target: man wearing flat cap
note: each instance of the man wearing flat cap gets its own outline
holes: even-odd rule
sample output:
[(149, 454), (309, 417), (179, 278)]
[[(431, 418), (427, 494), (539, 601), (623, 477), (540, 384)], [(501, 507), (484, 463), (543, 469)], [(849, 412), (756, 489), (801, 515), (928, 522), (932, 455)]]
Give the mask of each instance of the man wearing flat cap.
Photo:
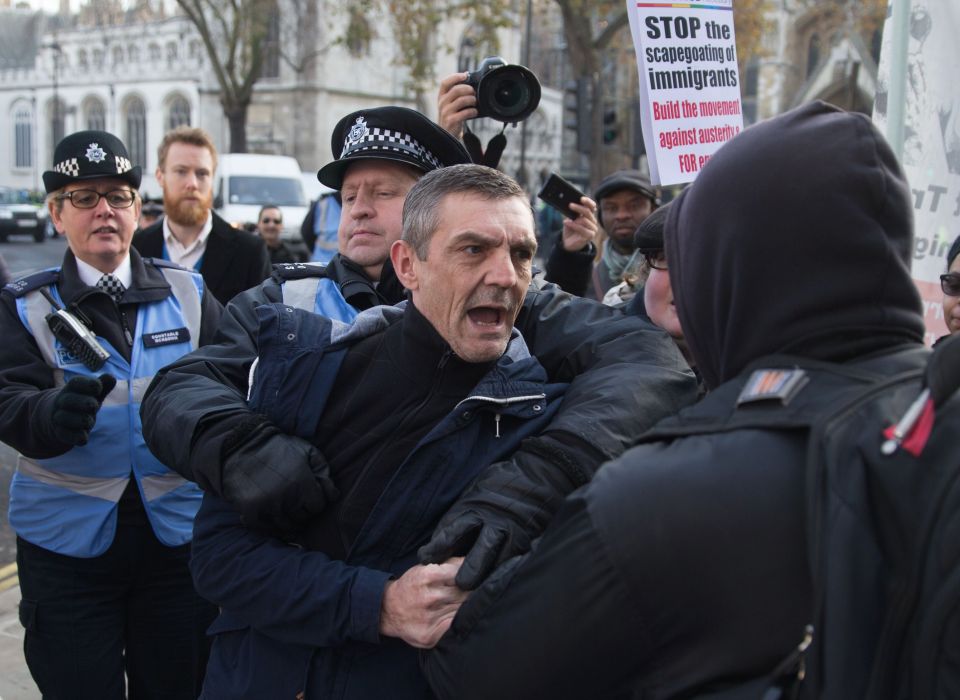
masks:
[[(331, 465), (338, 455), (325, 455), (253, 409), (245, 401), (264, 306), (278, 302), (344, 322), (353, 321), (359, 312), (407, 297), (388, 256), (401, 235), (406, 195), (423, 174), (470, 162), (465, 149), (451, 135), (419, 113), (400, 107), (383, 107), (350, 113), (337, 124), (331, 140), (336, 159), (318, 172), (322, 183), (341, 190), (343, 201), (338, 254), (326, 268), (307, 264), (276, 266), (273, 279), (235, 298), (227, 307), (220, 329), (221, 342), (204, 348), (165, 369), (149, 388), (142, 407), (147, 444), (170, 466), (236, 507), (248, 527), (289, 539), (320, 514), (334, 508), (361, 525), (372, 501), (358, 511), (331, 502), (331, 484), (351, 506), (360, 488), (350, 490)], [(494, 463), (466, 494), (461, 509), (449, 511), (430, 546), (421, 551), (421, 561), (440, 562), (455, 554), (467, 554), (456, 584), (467, 589), (477, 585), (500, 561), (527, 548), (564, 494), (589, 480), (603, 456), (619, 454), (636, 433), (696, 398), (696, 383), (672, 342), (659, 329), (533, 278), (514, 323), (552, 381), (572, 381), (566, 400), (541, 434), (527, 439), (510, 459)], [(408, 397), (396, 382), (382, 384), (374, 402), (358, 406), (372, 428), (384, 411), (396, 413)], [(367, 623), (383, 589), (365, 591), (364, 615), (345, 607), (340, 614)], [(371, 449), (372, 441), (362, 429), (352, 438), (361, 452)], [(338, 547), (350, 549), (349, 531)], [(224, 645), (230, 640), (230, 629), (222, 629)], [(167, 440), (169, 434), (181, 435), (183, 440)]]
[(24, 647), (27, 664), (44, 698), (85, 698), (133, 697), (195, 698), (207, 655), (203, 632), (216, 610), (194, 592), (187, 564), (193, 519), (202, 497), (197, 486), (167, 469), (143, 444), (139, 400), (155, 372), (213, 337), (221, 309), (195, 272), (141, 257), (129, 246), (140, 214), (140, 167), (132, 164), (123, 142), (104, 131), (83, 131), (66, 136), (55, 148), (53, 168), (43, 174), (51, 221), (69, 243), (61, 267), (46, 270), (6, 285), (0, 295), (0, 440), (19, 450), (18, 468), (11, 485), (9, 522), (17, 534), (18, 570), (21, 590), (20, 619), (26, 630)]
[(598, 219), (606, 234), (599, 260), (594, 263), (598, 247), (592, 242), (570, 234), (566, 229), (559, 245), (555, 246), (546, 264), (546, 278), (571, 293), (601, 300), (610, 288), (620, 283), (635, 251), (634, 234), (638, 227), (660, 204), (656, 191), (644, 174), (635, 170), (621, 170), (608, 176), (602, 180), (594, 195), (598, 205)]

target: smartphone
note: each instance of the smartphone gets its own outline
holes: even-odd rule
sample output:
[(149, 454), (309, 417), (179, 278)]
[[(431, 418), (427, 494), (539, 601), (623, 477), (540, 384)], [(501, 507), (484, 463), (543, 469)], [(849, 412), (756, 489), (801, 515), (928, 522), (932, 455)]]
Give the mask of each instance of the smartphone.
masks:
[(573, 202), (579, 204), (584, 194), (579, 189), (556, 173), (551, 173), (538, 194), (538, 197), (570, 219), (576, 219), (578, 215), (570, 209), (569, 204)]

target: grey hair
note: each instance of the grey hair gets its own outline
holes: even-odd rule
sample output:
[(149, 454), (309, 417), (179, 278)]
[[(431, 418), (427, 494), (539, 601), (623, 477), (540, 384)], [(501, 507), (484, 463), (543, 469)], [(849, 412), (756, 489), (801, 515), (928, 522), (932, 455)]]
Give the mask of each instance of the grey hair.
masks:
[(473, 164), (461, 164), (440, 168), (426, 173), (412, 188), (405, 199), (402, 218), (403, 222), (401, 239), (410, 244), (419, 259), (426, 260), (432, 234), (439, 228), (439, 209), (443, 198), (450, 194), (469, 193), (490, 200), (499, 200), (517, 197), (523, 200), (533, 217), (533, 211), (526, 192), (513, 178), (497, 170), (485, 166)]

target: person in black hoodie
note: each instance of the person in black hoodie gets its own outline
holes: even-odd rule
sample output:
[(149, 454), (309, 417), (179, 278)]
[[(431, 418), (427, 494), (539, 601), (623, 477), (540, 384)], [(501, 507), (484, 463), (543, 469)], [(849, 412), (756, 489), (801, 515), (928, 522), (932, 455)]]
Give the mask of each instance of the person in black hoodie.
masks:
[(836, 382), (828, 368), (852, 364), (873, 381), (925, 363), (921, 303), (909, 271), (913, 237), (910, 192), (896, 157), (868, 118), (817, 101), (747, 129), (719, 150), (674, 205), (667, 220), (665, 242), (675, 300), (687, 343), (710, 392), (701, 402), (654, 427), (652, 436), (600, 469), (591, 483), (568, 498), (531, 554), (502, 566), (461, 608), (450, 630), (423, 662), (429, 681), (439, 698), (602, 698), (631, 693), (645, 699), (706, 697), (755, 685), (753, 697), (761, 697), (767, 675), (800, 644), (813, 610), (804, 516), (806, 432), (798, 429), (736, 428), (730, 424), (762, 399), (780, 406), (796, 401), (819, 408), (816, 378), (792, 393), (784, 387), (747, 385), (756, 370), (790, 376), (794, 366), (820, 363), (827, 371), (808, 375)]

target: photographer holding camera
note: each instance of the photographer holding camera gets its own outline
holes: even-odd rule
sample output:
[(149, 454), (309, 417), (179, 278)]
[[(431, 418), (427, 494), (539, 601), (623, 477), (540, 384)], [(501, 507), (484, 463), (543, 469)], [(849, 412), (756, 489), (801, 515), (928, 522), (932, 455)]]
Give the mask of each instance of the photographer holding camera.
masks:
[[(488, 145), (487, 155), (477, 153), (479, 142), (466, 125), (466, 121), (481, 117), (488, 117), (502, 122), (515, 124), (526, 119), (535, 111), (540, 99), (540, 85), (535, 75), (523, 66), (507, 64), (499, 57), (488, 57), (483, 60), (476, 71), (452, 73), (441, 80), (438, 95), (438, 123), (453, 136), (464, 141), (474, 161), (496, 167), (496, 163), (490, 163), (488, 155), (495, 152), (497, 161), (506, 143), (501, 131)], [(578, 214), (576, 219), (564, 219), (561, 239), (569, 250), (591, 249), (600, 228), (596, 216), (597, 204), (588, 197), (582, 197), (579, 203), (570, 203), (571, 209)]]

